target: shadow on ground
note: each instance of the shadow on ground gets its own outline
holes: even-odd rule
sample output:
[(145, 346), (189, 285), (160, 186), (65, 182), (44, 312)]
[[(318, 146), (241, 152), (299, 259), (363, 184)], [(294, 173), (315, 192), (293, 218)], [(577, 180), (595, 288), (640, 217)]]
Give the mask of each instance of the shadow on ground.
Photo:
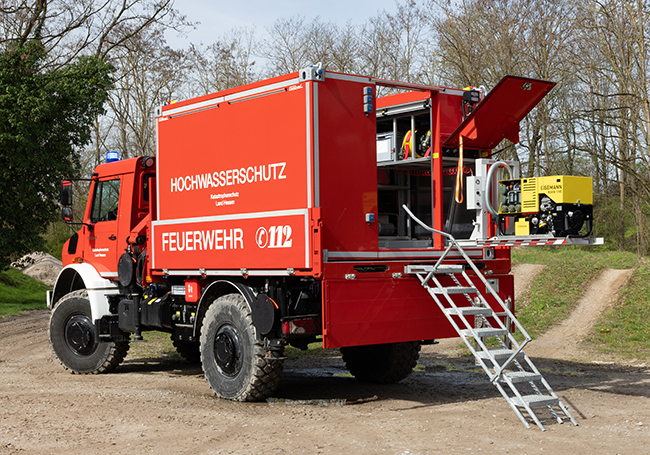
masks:
[[(453, 357), (423, 352), (413, 373), (406, 379), (396, 384), (379, 384), (359, 382), (350, 375), (340, 357), (320, 358), (308, 358), (285, 361), (282, 381), (272, 397), (283, 402), (356, 402), (392, 400), (410, 401), (422, 406), (430, 406), (500, 397), (499, 391), (490, 383), (480, 367), (475, 365), (471, 357)], [(563, 391), (572, 389), (587, 390), (641, 397), (650, 397), (650, 368), (615, 365), (591, 364), (538, 358), (532, 359), (556, 393), (561, 396)], [(162, 357), (129, 358), (117, 369), (116, 373), (138, 373), (145, 374), (166, 373), (173, 376), (204, 376), (200, 364), (191, 364), (173, 353)]]

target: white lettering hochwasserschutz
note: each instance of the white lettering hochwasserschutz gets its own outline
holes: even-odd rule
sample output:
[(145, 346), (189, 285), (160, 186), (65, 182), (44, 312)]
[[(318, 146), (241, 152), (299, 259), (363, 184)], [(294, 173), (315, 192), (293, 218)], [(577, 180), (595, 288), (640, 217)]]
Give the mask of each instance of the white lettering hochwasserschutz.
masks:
[(281, 180), (287, 179), (287, 175), (285, 174), (286, 162), (265, 164), (211, 172), (201, 174), (172, 177), (170, 189), (172, 193), (233, 186)]

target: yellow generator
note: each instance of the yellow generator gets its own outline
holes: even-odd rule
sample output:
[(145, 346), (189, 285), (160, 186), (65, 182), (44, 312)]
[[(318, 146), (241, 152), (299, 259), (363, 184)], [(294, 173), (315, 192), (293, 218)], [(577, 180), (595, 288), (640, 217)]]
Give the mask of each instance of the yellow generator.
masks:
[[(548, 176), (499, 181), (499, 224), (502, 232), (511, 232), (514, 223), (514, 235), (525, 235), (550, 234), (557, 237), (573, 236), (586, 236), (590, 234), (592, 229), (593, 207), (593, 197), (592, 178), (588, 177), (566, 176)], [(586, 232), (581, 235), (582, 226), (586, 226)]]

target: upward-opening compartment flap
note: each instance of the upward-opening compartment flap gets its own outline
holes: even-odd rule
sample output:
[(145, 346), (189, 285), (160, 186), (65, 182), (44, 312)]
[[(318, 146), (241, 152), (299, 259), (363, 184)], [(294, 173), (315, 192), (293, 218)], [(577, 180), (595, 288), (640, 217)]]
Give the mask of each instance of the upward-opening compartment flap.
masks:
[(494, 148), (505, 138), (517, 144), (519, 131), (519, 123), (541, 100), (556, 84), (552, 82), (516, 76), (506, 76), (488, 94), (446, 140), (443, 144), (443, 148), (455, 148), (459, 146), (459, 137), (463, 135), (463, 146), (467, 148), (488, 149)]

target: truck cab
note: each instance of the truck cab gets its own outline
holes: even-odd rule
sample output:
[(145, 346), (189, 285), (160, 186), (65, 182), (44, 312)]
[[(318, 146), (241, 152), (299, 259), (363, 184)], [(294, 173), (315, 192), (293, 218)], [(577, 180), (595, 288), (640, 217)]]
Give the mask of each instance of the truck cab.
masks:
[(63, 249), (63, 263), (70, 263), (88, 261), (92, 262), (101, 277), (109, 279), (117, 278), (117, 266), (119, 258), (127, 246), (131, 231), (149, 215), (150, 201), (149, 187), (151, 179), (155, 179), (154, 157), (140, 157), (127, 160), (103, 164), (97, 167), (90, 181), (90, 192), (83, 217), (83, 224), (77, 235), (77, 242), (66, 242)]

